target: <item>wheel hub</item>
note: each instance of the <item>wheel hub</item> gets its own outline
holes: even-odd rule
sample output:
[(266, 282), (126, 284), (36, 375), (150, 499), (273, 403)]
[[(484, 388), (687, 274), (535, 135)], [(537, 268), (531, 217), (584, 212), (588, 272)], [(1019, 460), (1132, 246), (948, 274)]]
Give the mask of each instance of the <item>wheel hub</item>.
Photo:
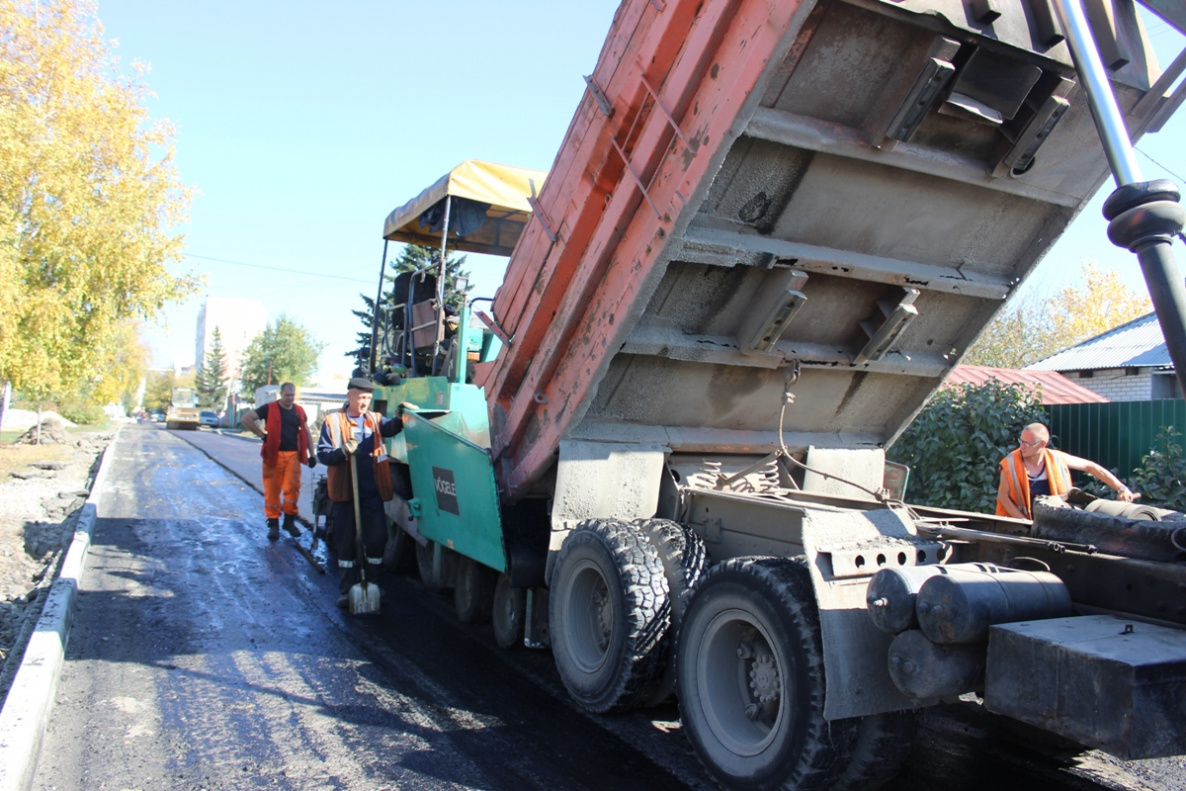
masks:
[(778, 669), (771, 655), (764, 652), (756, 655), (752, 661), (749, 671), (749, 683), (750, 689), (756, 701), (762, 704), (772, 703), (778, 700), (781, 690), (781, 686)]

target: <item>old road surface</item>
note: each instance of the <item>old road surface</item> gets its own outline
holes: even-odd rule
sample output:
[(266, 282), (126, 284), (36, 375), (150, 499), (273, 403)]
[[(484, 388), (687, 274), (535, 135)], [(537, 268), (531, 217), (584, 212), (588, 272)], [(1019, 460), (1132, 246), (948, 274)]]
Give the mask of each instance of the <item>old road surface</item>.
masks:
[[(120, 434), (99, 513), (63, 671), (33, 785), (34, 789), (552, 789), (711, 789), (680, 731), (675, 704), (618, 718), (588, 716), (567, 701), (547, 651), (500, 651), (488, 628), (458, 624), (451, 601), (405, 576), (385, 579), (382, 616), (355, 619), (336, 608), (336, 571), (318, 574), (286, 537), (270, 543), (261, 524), (261, 496), (177, 435), (145, 425), (126, 427)], [(929, 712), (917, 747), (891, 789), (1181, 789), (1181, 762), (1146, 767), (1053, 747), (988, 717), (971, 703)]]

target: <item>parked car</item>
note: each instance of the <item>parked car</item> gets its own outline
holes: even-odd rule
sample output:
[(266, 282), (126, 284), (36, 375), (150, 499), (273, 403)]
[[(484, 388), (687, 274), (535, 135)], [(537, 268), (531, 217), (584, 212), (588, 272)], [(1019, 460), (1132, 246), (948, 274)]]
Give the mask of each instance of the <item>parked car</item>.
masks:
[(165, 416), (164, 412), (158, 411), (154, 411), (149, 414), (149, 419), (155, 422), (162, 422), (165, 420)]
[(221, 425), (221, 420), (216, 412), (208, 410), (202, 410), (199, 416), (199, 425), (217, 427)]

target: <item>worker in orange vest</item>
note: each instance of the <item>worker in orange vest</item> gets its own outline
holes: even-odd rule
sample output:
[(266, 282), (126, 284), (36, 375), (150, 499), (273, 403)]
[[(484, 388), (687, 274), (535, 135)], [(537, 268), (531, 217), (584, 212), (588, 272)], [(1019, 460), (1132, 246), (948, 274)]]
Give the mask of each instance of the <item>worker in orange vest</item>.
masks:
[(1113, 474), (1095, 462), (1048, 448), (1050, 433), (1046, 426), (1040, 423), (1031, 423), (1022, 431), (1019, 448), (1006, 456), (1000, 463), (1001, 472), (996, 507), (996, 515), (1032, 520), (1032, 503), (1035, 496), (1064, 494), (1072, 488), (1070, 470), (1089, 473), (1116, 491), (1118, 500), (1131, 503), (1137, 496)]
[[(322, 425), (317, 451), (319, 459), (327, 468), (327, 484), (338, 564), (341, 574), (339, 581), (340, 595), (336, 605), (344, 609), (348, 607), (349, 589), (361, 580), (361, 571), (357, 566), (358, 549), (356, 533), (361, 533), (363, 562), (367, 563), (366, 578), (371, 583), (379, 576), (388, 532), (384, 503), (393, 499), (394, 489), (392, 473), (384, 439), (397, 435), (404, 428), (400, 417), (388, 418), (370, 410), (375, 383), (364, 377), (354, 377), (348, 383), (346, 408), (328, 413)], [(354, 495), (355, 487), (359, 496), (358, 510), (361, 523), (356, 532)], [(358, 480), (351, 480), (351, 456)]]
[[(295, 537), (301, 534), (295, 522), (301, 485), (301, 469), (303, 464), (313, 467), (316, 463), (315, 450), (304, 409), (295, 402), (295, 384), (287, 382), (281, 385), (279, 399), (245, 413), (241, 419), (241, 424), (262, 439), (264, 503), (269, 540), (279, 539), (280, 518), (283, 513), (285, 530)], [(265, 424), (266, 432), (258, 426), (261, 419)]]

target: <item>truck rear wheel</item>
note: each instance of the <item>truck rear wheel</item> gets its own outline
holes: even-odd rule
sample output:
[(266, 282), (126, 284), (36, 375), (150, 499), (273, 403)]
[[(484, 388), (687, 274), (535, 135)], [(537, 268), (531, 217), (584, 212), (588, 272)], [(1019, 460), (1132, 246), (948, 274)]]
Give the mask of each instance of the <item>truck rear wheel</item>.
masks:
[(827, 721), (823, 718), (825, 682), (818, 614), (805, 568), (789, 558), (749, 558), (729, 559), (710, 570), (693, 595), (679, 634), (677, 677), (683, 727), (701, 763), (720, 784), (733, 788), (780, 788), (806, 791), (830, 787), (844, 770), (856, 735), (856, 720)]
[(553, 572), (549, 598), (549, 628), (556, 667), (572, 698), (589, 712), (602, 713), (627, 710), (641, 704), (655, 687), (662, 669), (662, 640), (670, 622), (669, 590), (658, 553), (637, 525), (617, 520), (591, 520), (578, 525), (565, 540)]
[(466, 556), (460, 556), (458, 560), (454, 590), (454, 602), (459, 620), (463, 623), (486, 623), (491, 619), (495, 581), (494, 572), (489, 568)]
[(492, 625), (495, 640), (502, 649), (513, 649), (523, 645), (525, 617), (525, 589), (512, 587), (510, 575), (500, 573), (496, 583), (493, 596)]
[(675, 690), (676, 635), (694, 589), (706, 571), (707, 559), (705, 544), (697, 534), (676, 522), (663, 519), (636, 520), (657, 551), (667, 580), (671, 605), (670, 625), (662, 638), (663, 646), (661, 650), (663, 666), (656, 688), (651, 691), (642, 705), (648, 707), (659, 705), (668, 699)]

